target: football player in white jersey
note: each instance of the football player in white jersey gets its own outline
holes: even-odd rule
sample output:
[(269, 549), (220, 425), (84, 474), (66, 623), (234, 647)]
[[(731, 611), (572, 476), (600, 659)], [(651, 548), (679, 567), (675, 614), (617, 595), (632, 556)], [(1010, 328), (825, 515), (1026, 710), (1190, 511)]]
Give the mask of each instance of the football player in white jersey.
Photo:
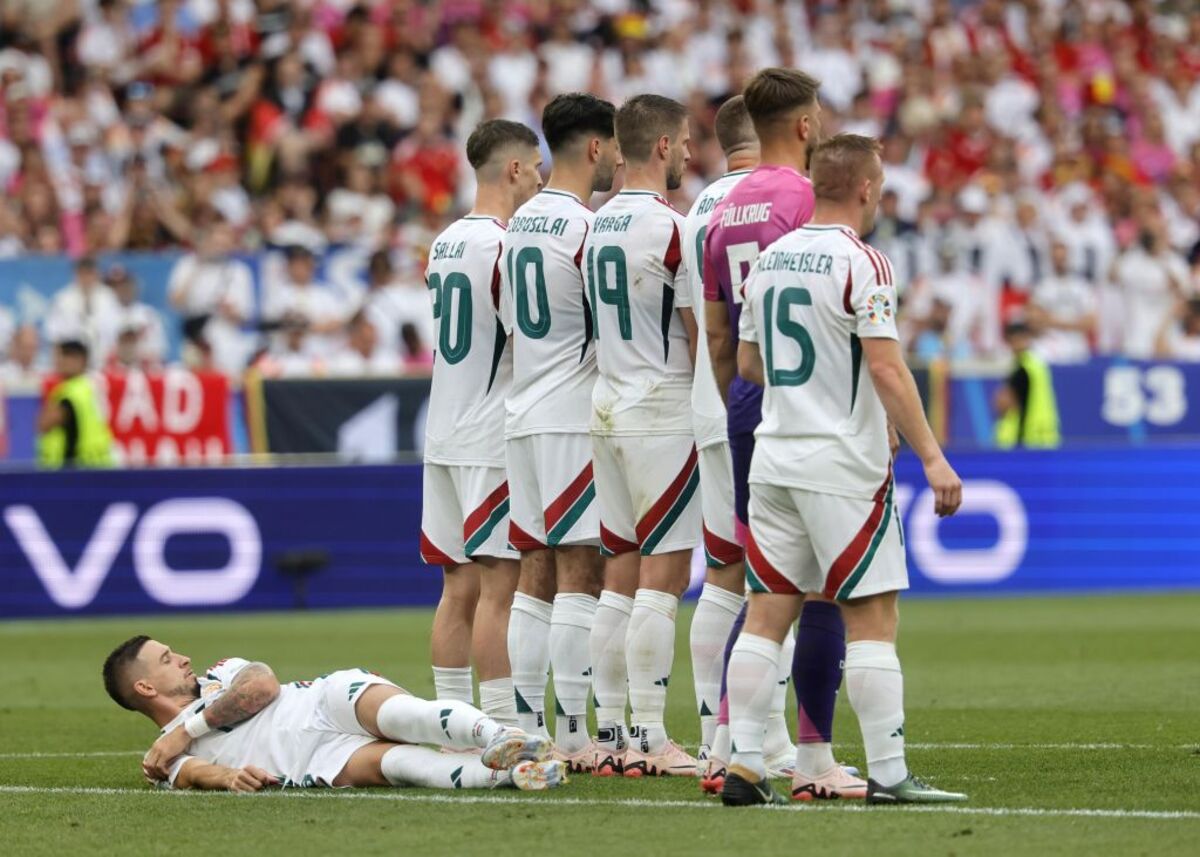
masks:
[[(265, 787), (414, 786), (433, 788), (488, 788), (505, 785), (537, 791), (563, 783), (566, 764), (550, 759), (550, 741), (512, 727), (504, 727), (470, 705), (453, 699), (433, 702), (416, 698), (386, 679), (362, 669), (339, 670), (313, 680), (281, 684), (267, 665), (238, 658), (223, 659), (198, 676), (192, 670), (190, 659), (141, 634), (117, 646), (104, 662), (103, 675), (106, 691), (120, 706), (143, 714), (161, 727), (161, 734), (143, 760), (143, 773), (149, 781), (176, 788), (257, 791)], [(457, 748), (445, 753), (419, 744)]]
[[(690, 628), (690, 645), (696, 696), (701, 726), (699, 762), (706, 763), (716, 734), (726, 642), (744, 600), (743, 550), (735, 526), (732, 464), (728, 445), (725, 407), (716, 384), (708, 354), (707, 338), (701, 334), (698, 338), (692, 398), (693, 421), (701, 481), (702, 530), (707, 572)], [(727, 100), (717, 112), (713, 126), (727, 161), (727, 172), (701, 192), (688, 213), (683, 236), (683, 263), (694, 308), (704, 306), (703, 262), (705, 237), (711, 212), (724, 197), (760, 161), (758, 140), (741, 94)]]
[(595, 755), (585, 720), (591, 678), (589, 638), (603, 576), (589, 428), (596, 366), (591, 313), (584, 294), (583, 249), (595, 215), (586, 204), (593, 192), (609, 192), (621, 161), (615, 137), (613, 105), (592, 95), (575, 93), (556, 96), (544, 109), (541, 126), (554, 163), (546, 186), (511, 217), (503, 243), (501, 318), (513, 341), (513, 383), (506, 401), (506, 446), (510, 500), (510, 543), (521, 552), (521, 576), (509, 619), (508, 640), (518, 720), (525, 730), (545, 734), (544, 703), (548, 666), (553, 665), (557, 714), (555, 729), (556, 752), (576, 771), (591, 770)]
[[(699, 478), (690, 404), (696, 331), (689, 289), (681, 265), (684, 216), (669, 205), (664, 193), (679, 186), (690, 155), (687, 109), (675, 101), (656, 95), (637, 95), (616, 112), (616, 133), (626, 168), (624, 189), (598, 211), (585, 245), (589, 300), (594, 320), (599, 375), (593, 393), (592, 431), (602, 550), (606, 555), (605, 582), (590, 637), (598, 727), (596, 775), (695, 775), (695, 760), (668, 738), (663, 721), (667, 688), (672, 666), (678, 600), (689, 580), (690, 556), (700, 537)], [(627, 743), (624, 732), (627, 682), (633, 727)]]
[[(782, 802), (766, 778), (761, 742), (782, 641), (799, 613), (805, 593), (819, 593), (841, 604), (848, 631), (844, 682), (863, 735), (868, 772), (868, 803), (926, 803), (965, 800), (965, 795), (937, 790), (909, 774), (905, 761), (902, 675), (895, 648), (898, 593), (908, 585), (901, 526), (894, 496), (887, 421), (889, 415), (923, 463), (939, 516), (953, 515), (961, 503), (962, 484), (935, 441), (896, 335), (896, 288), (889, 259), (860, 240), (871, 229), (884, 178), (878, 140), (843, 133), (815, 148), (811, 168), (816, 207), (811, 221), (765, 248), (743, 287), (737, 368), (744, 378), (764, 386), (763, 420), (755, 433), (756, 446), (751, 465), (750, 532), (745, 556), (751, 593), (745, 626), (734, 648), (728, 669), (730, 724), (735, 749), (722, 792), (723, 803), (734, 806)], [(818, 783), (831, 773), (806, 769), (806, 756), (798, 749), (795, 776)]]
[(438, 334), (425, 438), (423, 500), (420, 544), (423, 561), (444, 568), (443, 592), (434, 619), (430, 643), (437, 698), (472, 702), (471, 660), (479, 674), (481, 708), (503, 722), (515, 722), (516, 716), (507, 650), (509, 608), (519, 575), (518, 554), (508, 544), (509, 491), (505, 473), (504, 402), (512, 378), (512, 352), (499, 317), (501, 242), (508, 218), (541, 187), (538, 138), (527, 126), (506, 120), (490, 120), (476, 127), (465, 147), (478, 184), (473, 210), (449, 226), (433, 242), (425, 275)]

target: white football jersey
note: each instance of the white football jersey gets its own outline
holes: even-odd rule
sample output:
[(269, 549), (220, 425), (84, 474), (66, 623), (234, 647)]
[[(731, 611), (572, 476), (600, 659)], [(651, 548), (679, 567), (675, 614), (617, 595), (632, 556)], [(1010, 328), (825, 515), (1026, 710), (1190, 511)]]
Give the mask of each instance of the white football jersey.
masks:
[(596, 376), (596, 360), (592, 337), (592, 315), (585, 297), (583, 266), (584, 243), (595, 215), (575, 194), (546, 188), (521, 207), (509, 221), (503, 244), (500, 308), (502, 323), (513, 339), (513, 382), (506, 400), (507, 418), (505, 436), (512, 438), (538, 433), (588, 433), (592, 391)]
[(425, 437), (424, 460), (429, 463), (504, 467), (504, 401), (512, 380), (512, 352), (498, 314), (500, 287), (500, 252), (506, 225), (490, 217), (469, 215), (453, 223), (432, 242), (425, 281), (431, 296), (437, 341)]
[[(216, 729), (191, 742), (187, 755), (173, 764), (169, 782), (173, 784), (185, 758), (197, 758), (209, 763), (235, 768), (253, 764), (280, 778), (301, 786), (307, 771), (308, 763), (317, 747), (328, 736), (311, 727), (321, 698), (319, 679), (313, 682), (292, 682), (282, 685), (277, 698), (252, 717), (231, 727)], [(171, 732), (189, 717), (214, 703), (232, 684), (237, 674), (251, 662), (240, 658), (230, 658), (217, 663), (198, 678), (201, 689), (200, 697), (163, 728), (162, 735)]]
[(656, 192), (624, 189), (598, 211), (585, 245), (589, 302), (593, 313), (599, 375), (593, 393), (592, 433), (603, 435), (692, 434), (690, 398), (693, 373), (688, 338), (678, 309), (693, 305), (682, 265), (682, 235), (686, 218)]
[(703, 267), (704, 243), (711, 213), (727, 194), (751, 170), (747, 169), (727, 173), (707, 187), (695, 201), (687, 216), (683, 237), (683, 264), (699, 330), (696, 353), (696, 362), (692, 394), (695, 439), (699, 449), (727, 438), (726, 409), (720, 395), (712, 369), (705, 332)]
[(871, 500), (888, 475), (889, 459), (886, 412), (868, 373), (863, 371), (860, 338), (898, 338), (895, 315), (897, 302), (890, 261), (882, 253), (867, 246), (851, 228), (837, 225), (807, 225), (779, 239), (763, 251), (743, 287), (743, 306), (739, 327), (740, 339), (758, 344), (764, 367), (765, 385), (762, 421), (755, 433), (756, 443), (749, 481)]

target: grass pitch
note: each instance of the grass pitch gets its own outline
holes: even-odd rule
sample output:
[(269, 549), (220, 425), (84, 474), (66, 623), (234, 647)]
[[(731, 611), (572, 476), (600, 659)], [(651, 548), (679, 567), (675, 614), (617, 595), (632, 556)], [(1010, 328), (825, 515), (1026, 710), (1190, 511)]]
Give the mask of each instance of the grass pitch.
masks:
[[(619, 854), (808, 853), (951, 854), (1198, 854), (1200, 838), (1200, 594), (1178, 596), (908, 601), (902, 608), (901, 656), (905, 667), (910, 767), (937, 784), (971, 793), (965, 807), (918, 809), (841, 805), (729, 811), (702, 797), (694, 780), (616, 781), (578, 777), (552, 794), (391, 790), (276, 792), (253, 796), (154, 792), (142, 784), (137, 761), (156, 733), (150, 722), (116, 708), (103, 693), (98, 669), (108, 649), (134, 632), (155, 635), (203, 665), (233, 654), (267, 661), (282, 679), (308, 678), (347, 665), (371, 667), (424, 696), (433, 694), (427, 654), (431, 612), (408, 611), (168, 617), (0, 624), (0, 844), (4, 854), (350, 853), (355, 854)], [(693, 745), (698, 739), (683, 614), (668, 720), (676, 739)], [(838, 758), (863, 765), (858, 728), (845, 701), (838, 707)]]

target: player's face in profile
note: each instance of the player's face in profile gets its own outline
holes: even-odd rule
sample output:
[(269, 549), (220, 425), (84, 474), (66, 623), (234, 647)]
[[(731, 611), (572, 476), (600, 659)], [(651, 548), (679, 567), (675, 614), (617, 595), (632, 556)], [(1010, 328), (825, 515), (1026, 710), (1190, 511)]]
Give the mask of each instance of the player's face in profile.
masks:
[(198, 697), (200, 691), (198, 679), (191, 667), (191, 658), (172, 651), (168, 646), (152, 639), (143, 646), (138, 658), (142, 663), (144, 671), (144, 680), (163, 696), (193, 699)]
[(592, 187), (593, 192), (609, 192), (613, 186), (616, 172), (624, 163), (617, 141), (615, 137), (599, 140), (599, 157)]
[(542, 181), (540, 170), (542, 163), (541, 153), (535, 149), (530, 149), (529, 154), (520, 161), (520, 169), (517, 180), (516, 197), (516, 206), (518, 207), (526, 202), (542, 188)]
[(685, 117), (678, 133), (672, 142), (670, 150), (670, 159), (668, 163), (667, 178), (667, 190), (675, 190), (681, 187), (683, 176), (690, 158), (690, 130), (688, 121)]

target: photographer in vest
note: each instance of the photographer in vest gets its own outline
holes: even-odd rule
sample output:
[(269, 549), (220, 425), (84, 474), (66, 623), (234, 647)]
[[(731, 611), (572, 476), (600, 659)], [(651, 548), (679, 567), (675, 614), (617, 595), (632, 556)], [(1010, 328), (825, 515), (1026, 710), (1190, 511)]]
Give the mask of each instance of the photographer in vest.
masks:
[(100, 467), (111, 465), (111, 433), (99, 404), (95, 388), (87, 373), (89, 350), (81, 340), (65, 340), (56, 345), (55, 370), (59, 378), (47, 396), (38, 418), (39, 441), (38, 458), (41, 467), (60, 468), (65, 466)]

